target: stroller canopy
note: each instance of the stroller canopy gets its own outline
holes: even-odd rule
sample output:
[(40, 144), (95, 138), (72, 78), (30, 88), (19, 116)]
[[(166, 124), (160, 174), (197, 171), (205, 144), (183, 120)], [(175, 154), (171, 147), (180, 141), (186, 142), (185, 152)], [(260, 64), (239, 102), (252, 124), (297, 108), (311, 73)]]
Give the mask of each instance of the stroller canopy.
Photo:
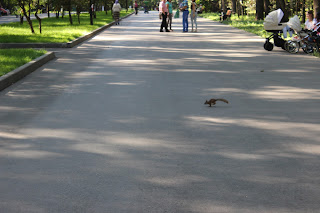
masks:
[(267, 30), (282, 30), (286, 25), (286, 23), (281, 23), (281, 24), (279, 27), (280, 22), (284, 15), (283, 11), (280, 9), (273, 11), (268, 14), (264, 21), (264, 29)]
[(302, 29), (300, 20), (298, 16), (296, 14), (294, 17), (290, 18), (289, 23), (288, 21), (287, 25), (296, 32), (300, 32), (301, 30)]

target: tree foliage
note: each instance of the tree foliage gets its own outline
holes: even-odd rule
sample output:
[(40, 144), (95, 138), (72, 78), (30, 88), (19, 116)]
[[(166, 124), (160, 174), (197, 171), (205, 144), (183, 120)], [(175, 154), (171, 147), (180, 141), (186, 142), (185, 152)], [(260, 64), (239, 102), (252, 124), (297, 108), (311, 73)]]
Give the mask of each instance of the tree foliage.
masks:
[(303, 19), (304, 23), (305, 13), (306, 11), (313, 10), (315, 14), (320, 11), (320, 0), (197, 0), (197, 3), (205, 6), (205, 12), (220, 12), (224, 11), (228, 8), (232, 9), (233, 13), (240, 15), (250, 14), (255, 15), (257, 19), (263, 19), (269, 12), (274, 10), (280, 8), (282, 9), (285, 15), (283, 21), (287, 21), (289, 17), (295, 15), (300, 15)]

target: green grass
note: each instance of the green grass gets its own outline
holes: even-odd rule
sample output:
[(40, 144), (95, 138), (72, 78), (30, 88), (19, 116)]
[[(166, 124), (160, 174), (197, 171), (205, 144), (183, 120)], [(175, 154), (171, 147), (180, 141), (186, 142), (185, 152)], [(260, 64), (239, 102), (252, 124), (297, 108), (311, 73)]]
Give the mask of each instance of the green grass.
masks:
[(47, 52), (44, 50), (24, 49), (0, 49), (0, 76), (1, 76), (25, 64), (40, 56), (44, 55)]
[[(0, 25), (0, 43), (63, 43), (71, 41), (113, 21), (110, 11), (107, 16), (104, 12), (97, 12), (97, 17), (94, 21), (94, 25), (90, 25), (90, 18), (88, 13), (81, 14), (80, 19), (81, 24), (78, 24), (78, 20), (76, 15), (73, 15), (73, 25), (70, 25), (69, 20), (69, 16), (67, 15), (63, 18), (56, 19), (55, 17), (42, 19), (42, 34), (39, 33), (39, 26), (37, 20), (33, 20), (33, 25), (36, 33), (32, 35), (29, 25), (25, 20), (22, 26), (19, 22), (15, 23), (4, 24)], [(131, 13), (129, 10), (127, 14), (125, 10), (121, 11), (121, 17)]]
[[(265, 38), (270, 34), (265, 31), (263, 25), (263, 20), (258, 20), (260, 21), (255, 20), (255, 17), (251, 15), (247, 16), (242, 16), (238, 17), (237, 15), (232, 15), (230, 20), (226, 20), (222, 22), (224, 23), (233, 26), (237, 28), (245, 30), (245, 31), (250, 32)], [(210, 19), (214, 21), (219, 21), (220, 19), (220, 14), (216, 13), (205, 13), (201, 15), (203, 16), (202, 17)]]

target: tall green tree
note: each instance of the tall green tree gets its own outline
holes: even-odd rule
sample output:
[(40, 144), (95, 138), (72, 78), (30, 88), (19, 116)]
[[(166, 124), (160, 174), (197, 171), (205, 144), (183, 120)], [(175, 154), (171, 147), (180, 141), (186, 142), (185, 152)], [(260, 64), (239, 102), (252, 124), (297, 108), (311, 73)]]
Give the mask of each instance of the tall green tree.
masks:
[(90, 24), (93, 25), (93, 0), (88, 0), (89, 5), (88, 6), (90, 17)]
[(39, 27), (40, 35), (42, 32), (42, 21), (40, 17), (38, 15), (39, 10), (41, 9), (40, 4), (40, 0), (37, 0), (36, 3), (36, 9), (35, 16), (37, 19), (39, 23)]
[(314, 15), (316, 16), (317, 13), (320, 12), (320, 0), (313, 0)]
[[(22, 11), (22, 12), (28, 23), (30, 27), (32, 33), (35, 33), (33, 26), (32, 21), (30, 17), (31, 11), (32, 0), (17, 0), (17, 2)], [(28, 10), (27, 12), (26, 6), (28, 6)]]
[(256, 0), (256, 20), (263, 20), (264, 18), (264, 1), (262, 0)]

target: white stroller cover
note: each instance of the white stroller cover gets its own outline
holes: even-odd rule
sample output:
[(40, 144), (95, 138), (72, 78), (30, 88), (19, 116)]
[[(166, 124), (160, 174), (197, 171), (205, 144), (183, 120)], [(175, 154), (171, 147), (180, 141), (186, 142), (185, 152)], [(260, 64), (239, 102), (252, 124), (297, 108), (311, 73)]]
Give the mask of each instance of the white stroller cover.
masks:
[(298, 16), (296, 14), (294, 17), (290, 18), (289, 22), (287, 22), (287, 25), (296, 32), (300, 32), (302, 29), (300, 20)]
[(273, 11), (268, 14), (264, 21), (264, 29), (267, 30), (282, 30), (286, 25), (286, 23), (280, 23), (283, 25), (279, 26), (278, 25), (283, 17), (284, 15), (283, 11), (280, 9)]

